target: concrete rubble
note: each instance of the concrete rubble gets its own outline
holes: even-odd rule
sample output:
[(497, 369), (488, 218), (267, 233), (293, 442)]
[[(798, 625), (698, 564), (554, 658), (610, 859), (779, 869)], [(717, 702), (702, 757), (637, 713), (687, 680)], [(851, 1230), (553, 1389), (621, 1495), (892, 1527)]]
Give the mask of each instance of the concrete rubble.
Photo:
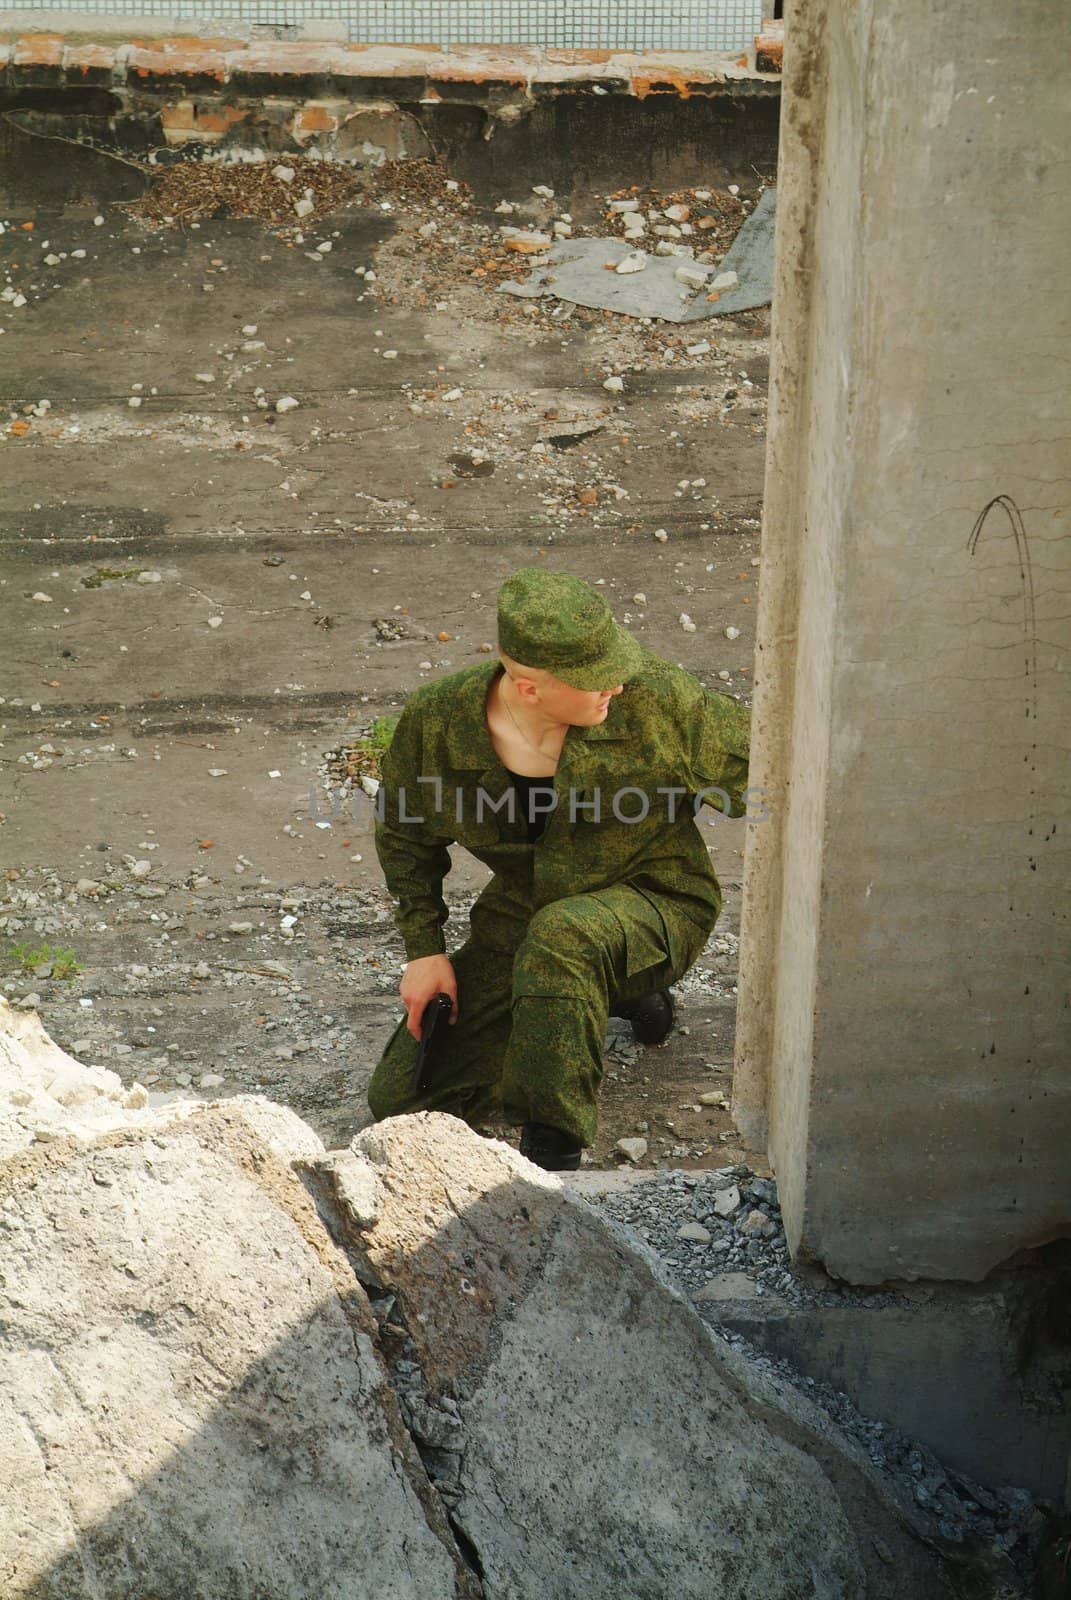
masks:
[(893, 1495), (859, 1450), (820, 1413), (711, 1334), (642, 1245), (516, 1153), (441, 1115), (393, 1119), (330, 1154), (293, 1114), (251, 1099), (153, 1109), (57, 1049), (38, 1022), (2, 1005), (2, 1125), (16, 1124), (0, 1174), (5, 1267), (0, 1392), (0, 1589), (5, 1595), (87, 1600), (214, 1595), (446, 1597), (663, 1596), (868, 1597), (908, 1600), (1012, 1594), (991, 1564), (961, 1551), (951, 1563), (930, 1517)]
[[(672, 242), (695, 232), (691, 225), (653, 223), (652, 233), (663, 236), (652, 253), (628, 246), (641, 234), (636, 212), (615, 212), (623, 226), (623, 237), (592, 236), (555, 242), (545, 235), (521, 234), (515, 229), (504, 229), (506, 248), (540, 255), (525, 283), (508, 280), (499, 284), (498, 291), (526, 299), (549, 295), (575, 304), (617, 312), (627, 316), (682, 323), (731, 314), (768, 305), (772, 296), (776, 189), (764, 189), (753, 212), (749, 214), (724, 257), (716, 265), (709, 251), (696, 256), (689, 244)], [(652, 218), (691, 215), (689, 206), (677, 204), (647, 213)]]

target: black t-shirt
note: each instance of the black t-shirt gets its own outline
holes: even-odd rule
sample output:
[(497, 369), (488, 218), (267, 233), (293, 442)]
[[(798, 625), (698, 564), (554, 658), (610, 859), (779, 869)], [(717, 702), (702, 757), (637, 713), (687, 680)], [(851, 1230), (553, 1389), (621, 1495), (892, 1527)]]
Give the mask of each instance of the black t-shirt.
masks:
[(518, 774), (506, 769), (512, 781), (517, 796), (519, 813), (527, 825), (528, 843), (535, 843), (541, 838), (545, 830), (554, 793), (554, 777), (534, 777)]

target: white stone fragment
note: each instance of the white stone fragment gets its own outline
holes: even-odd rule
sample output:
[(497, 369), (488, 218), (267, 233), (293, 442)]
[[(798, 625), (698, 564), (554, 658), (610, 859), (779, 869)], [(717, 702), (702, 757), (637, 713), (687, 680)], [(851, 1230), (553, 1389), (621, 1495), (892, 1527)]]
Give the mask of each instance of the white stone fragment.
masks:
[(611, 375), (604, 380), (602, 387), (607, 391), (611, 393), (622, 393), (624, 390), (624, 379), (616, 375)]
[(286, 395), (279, 398), (275, 404), (275, 411), (279, 414), (284, 414), (298, 408), (300, 402), (292, 396)]
[(679, 617), (680, 627), (687, 633), (695, 633), (697, 626), (687, 613), (681, 613)]
[(677, 267), (674, 272), (674, 279), (689, 288), (700, 289), (706, 284), (709, 274), (708, 269), (697, 263), (690, 262)]
[(740, 630), (734, 626), (730, 626), (725, 629), (725, 637), (730, 640), (734, 640), (740, 637)]
[(647, 263), (647, 254), (642, 250), (635, 250), (628, 254), (617, 263), (614, 270), (619, 274), (632, 274), (645, 270)]
[(144, 570), (138, 574), (136, 581), (140, 584), (145, 585), (150, 585), (158, 583), (162, 581), (162, 574), (156, 570)]
[(311, 214), (314, 209), (314, 203), (310, 200), (303, 197), (296, 201), (293, 208), (295, 213), (299, 219), (303, 218)]
[(711, 287), (714, 291), (721, 292), (737, 286), (739, 281), (737, 273), (733, 271), (728, 271), (719, 274), (712, 280)]
[(658, 542), (663, 543), (667, 542), (669, 538), (669, 534), (663, 527), (654, 532), (654, 537)]
[(646, 1155), (648, 1150), (647, 1140), (641, 1137), (634, 1138), (623, 1138), (617, 1141), (614, 1147), (615, 1151), (621, 1154), (634, 1164), (638, 1164)]
[(295, 169), (285, 164), (276, 165), (272, 170), (272, 175), (278, 180), (287, 184), (291, 183), (296, 175)]

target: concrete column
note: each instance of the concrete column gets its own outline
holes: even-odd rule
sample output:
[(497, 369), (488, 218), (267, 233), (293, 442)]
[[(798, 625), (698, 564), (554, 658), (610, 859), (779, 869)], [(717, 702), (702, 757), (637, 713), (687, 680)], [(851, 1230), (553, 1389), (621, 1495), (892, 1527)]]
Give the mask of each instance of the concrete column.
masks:
[(774, 815), (748, 833), (735, 1106), (742, 1131), (769, 1144), (792, 1244), (855, 1283), (907, 1277), (976, 1279), (1020, 1249), (1071, 1233), (1071, 635), (1069, 250), (1066, 13), (1063, 0), (798, 0), (788, 19), (782, 129), (770, 434), (756, 670), (754, 781), (765, 786)]

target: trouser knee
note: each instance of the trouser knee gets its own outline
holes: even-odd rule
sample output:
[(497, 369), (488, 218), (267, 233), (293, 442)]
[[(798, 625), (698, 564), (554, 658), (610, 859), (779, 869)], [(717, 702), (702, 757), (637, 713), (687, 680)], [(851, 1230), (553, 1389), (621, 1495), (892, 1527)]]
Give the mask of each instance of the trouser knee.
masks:
[(513, 970), (513, 989), (515, 998), (527, 995), (589, 995), (608, 992), (612, 982), (613, 960), (612, 942), (614, 930), (608, 927), (605, 910), (593, 903), (587, 906), (577, 897), (565, 903), (557, 902), (541, 909), (533, 915), (516, 955)]

